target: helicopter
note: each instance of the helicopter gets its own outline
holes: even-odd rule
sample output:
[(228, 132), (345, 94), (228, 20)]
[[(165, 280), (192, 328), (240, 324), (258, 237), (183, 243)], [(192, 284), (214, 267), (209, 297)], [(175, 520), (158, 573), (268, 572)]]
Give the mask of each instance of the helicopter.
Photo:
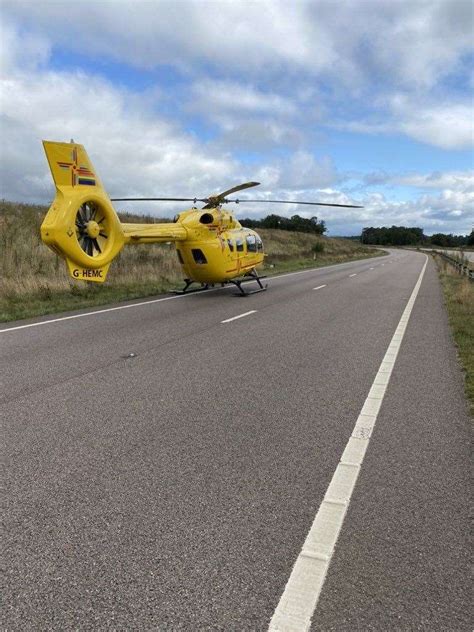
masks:
[[(239, 203), (240, 199), (227, 199), (228, 195), (258, 185), (258, 182), (247, 182), (204, 198), (109, 198), (83, 146), (72, 141), (70, 143), (42, 141), (56, 189), (56, 196), (41, 225), (41, 238), (45, 244), (66, 261), (68, 272), (73, 279), (101, 283), (105, 281), (110, 264), (126, 244), (174, 242), (183, 273), (185, 286), (176, 293), (186, 293), (203, 290), (214, 284), (233, 284), (238, 288), (238, 295), (243, 296), (267, 290), (256, 269), (263, 263), (265, 255), (262, 239), (254, 230), (243, 227), (230, 211), (221, 207), (226, 203)], [(112, 204), (124, 201), (169, 201), (192, 202), (193, 206), (177, 214), (172, 223), (134, 224), (121, 222)], [(282, 200), (244, 200), (250, 202), (287, 203), (356, 208), (361, 206), (312, 202), (293, 202)], [(243, 282), (252, 280), (257, 283), (257, 288), (250, 292), (242, 287)], [(196, 208), (196, 202), (205, 203), (201, 209)], [(191, 284), (199, 284), (198, 288), (190, 289)]]

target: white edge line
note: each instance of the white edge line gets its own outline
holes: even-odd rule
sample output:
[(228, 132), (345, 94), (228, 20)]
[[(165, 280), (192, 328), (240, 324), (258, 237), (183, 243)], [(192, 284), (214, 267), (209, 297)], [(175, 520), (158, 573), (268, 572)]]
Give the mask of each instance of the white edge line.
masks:
[(226, 323), (242, 318), (257, 312), (257, 310), (252, 310), (247, 312), (221, 321), (221, 323)]
[(325, 284), (318, 286), (314, 288), (313, 289), (313, 290), (317, 290), (321, 289), (328, 286), (326, 285), (328, 284)]
[(351, 498), (390, 378), (427, 265), (427, 256), (423, 267), (371, 387), (353, 430), (299, 555), (269, 625), (269, 632), (308, 632), (311, 627), (312, 619), (336, 545)]
[[(85, 317), (115, 311), (148, 305), (164, 301), (194, 296), (194, 293), (179, 295), (169, 296), (136, 303), (97, 310), (89, 312), (51, 319), (3, 329), (0, 329), (0, 334), (12, 331), (34, 327), (45, 325), (67, 320)], [(368, 261), (365, 259), (358, 260), (325, 266), (318, 268), (314, 268), (267, 277), (272, 280), (283, 278), (290, 276), (313, 272), (324, 272), (329, 269), (345, 266), (356, 263)], [(226, 287), (220, 287), (218, 288), (210, 288), (199, 293), (212, 292), (230, 288)]]

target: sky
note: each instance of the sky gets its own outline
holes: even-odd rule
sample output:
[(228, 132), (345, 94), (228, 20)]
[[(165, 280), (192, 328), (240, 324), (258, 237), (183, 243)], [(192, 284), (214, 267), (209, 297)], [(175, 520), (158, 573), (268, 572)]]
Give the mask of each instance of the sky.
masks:
[[(204, 197), (246, 181), (259, 181), (260, 186), (240, 194), (241, 204), (234, 207), (239, 217), (261, 217), (269, 214), (314, 216), (326, 221), (329, 235), (356, 235), (366, 226), (421, 226), (426, 233), (470, 233), (474, 220), (473, 90), (474, 86), (473, 4), (472, 0), (328, 0), (292, 1), (262, 0), (86, 1), (82, 2), (2, 0), (0, 7), (1, 90), (0, 95), (0, 197), (13, 201), (50, 204), (55, 192), (40, 140), (74, 141), (84, 145), (110, 197)], [(175, 203), (117, 203), (118, 209), (171, 217), (184, 206)], [(242, 203), (247, 198), (362, 204), (362, 209)]]

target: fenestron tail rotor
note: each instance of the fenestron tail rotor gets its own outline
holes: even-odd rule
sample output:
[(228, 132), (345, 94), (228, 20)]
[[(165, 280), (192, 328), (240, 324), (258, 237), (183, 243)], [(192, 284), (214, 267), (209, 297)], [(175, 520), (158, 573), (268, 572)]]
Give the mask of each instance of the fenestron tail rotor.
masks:
[(94, 201), (86, 201), (77, 210), (75, 222), (76, 230), (76, 236), (79, 244), (84, 253), (91, 257), (96, 257), (102, 254), (106, 247), (109, 236), (109, 228), (108, 228), (105, 214)]

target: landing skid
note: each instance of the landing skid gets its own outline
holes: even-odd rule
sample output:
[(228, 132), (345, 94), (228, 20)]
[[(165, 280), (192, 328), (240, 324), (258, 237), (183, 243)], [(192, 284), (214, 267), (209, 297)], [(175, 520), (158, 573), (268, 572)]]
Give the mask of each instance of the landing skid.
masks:
[[(265, 291), (267, 288), (267, 284), (263, 285), (261, 281), (264, 277), (260, 277), (255, 270), (253, 270), (240, 279), (233, 279), (219, 284), (223, 287), (227, 284), (234, 284), (238, 289), (240, 293), (234, 293), (234, 296), (249, 296), (249, 295)], [(189, 289), (192, 284), (197, 282), (190, 279), (184, 279), (185, 285), (182, 290), (173, 290), (172, 293), (180, 295), (185, 294), (190, 294), (200, 292), (208, 289), (214, 287), (215, 283), (201, 283), (199, 288)], [(245, 291), (241, 285), (250, 281), (255, 280), (259, 286), (258, 289), (250, 291)]]
[(181, 290), (173, 290), (172, 293), (180, 295), (185, 294), (190, 294), (195, 293), (206, 290), (209, 288), (209, 284), (201, 283), (199, 288), (189, 289), (192, 284), (196, 282), (190, 279), (184, 279), (185, 283), (185, 287)]
[[(238, 289), (240, 293), (234, 293), (234, 296), (247, 296), (261, 292), (266, 291), (267, 287), (268, 287), (266, 283), (264, 286), (260, 280), (266, 277), (261, 277), (257, 274), (256, 270), (253, 270), (242, 279), (236, 279), (228, 281), (235, 285)], [(242, 287), (242, 283), (244, 283), (251, 280), (251, 279), (255, 280), (260, 288), (250, 291), (245, 291)], [(251, 278), (245, 278), (249, 276)]]

